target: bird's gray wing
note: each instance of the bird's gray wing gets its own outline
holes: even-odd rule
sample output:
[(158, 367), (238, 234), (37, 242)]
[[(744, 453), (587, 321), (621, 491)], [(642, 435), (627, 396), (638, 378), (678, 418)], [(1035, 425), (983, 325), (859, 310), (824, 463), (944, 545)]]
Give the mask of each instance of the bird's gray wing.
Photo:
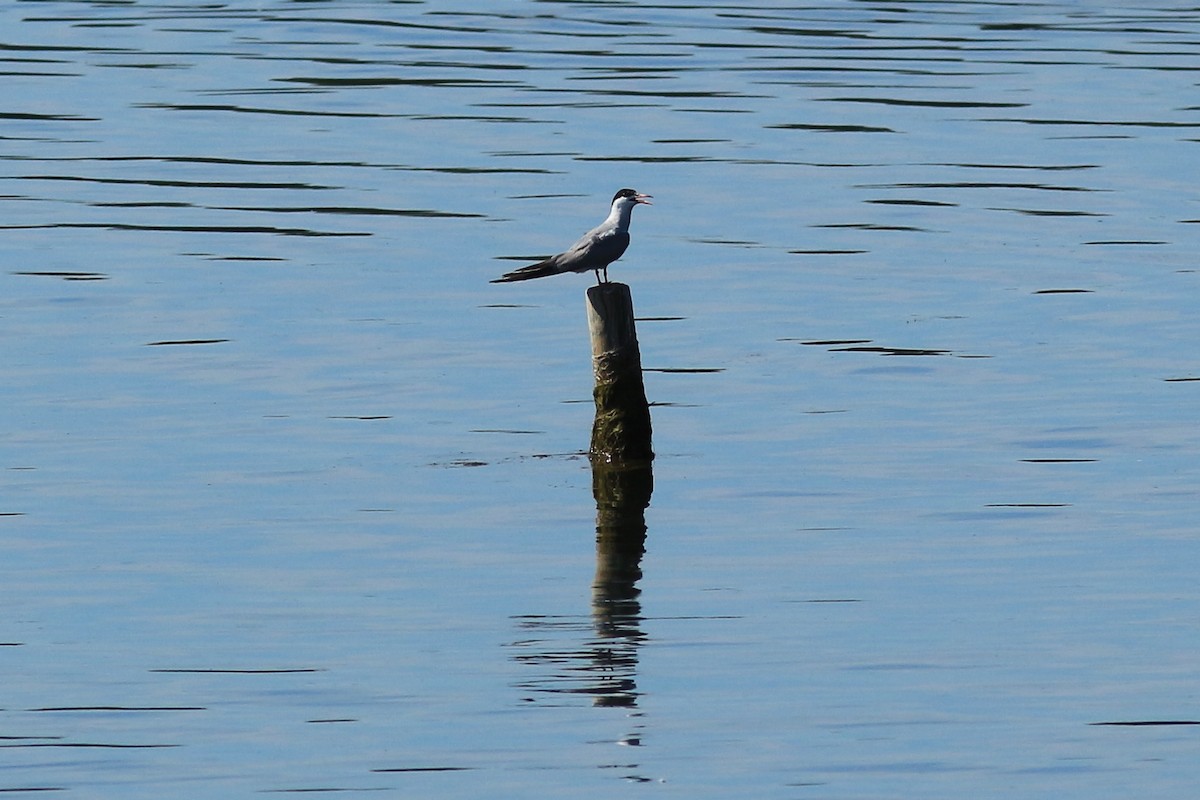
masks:
[(588, 270), (602, 269), (619, 258), (627, 248), (630, 240), (629, 233), (610, 230), (603, 232), (589, 232), (568, 250), (557, 257), (558, 265), (562, 271), (584, 272)]

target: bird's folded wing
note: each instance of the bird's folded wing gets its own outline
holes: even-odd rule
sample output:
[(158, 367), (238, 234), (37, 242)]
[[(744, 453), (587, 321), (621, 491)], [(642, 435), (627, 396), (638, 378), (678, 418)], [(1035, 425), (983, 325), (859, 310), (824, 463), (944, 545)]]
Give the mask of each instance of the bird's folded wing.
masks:
[(627, 248), (629, 243), (629, 233), (613, 231), (599, 234), (590, 233), (583, 238), (560, 256), (560, 263), (564, 270), (581, 271), (602, 268), (619, 258)]

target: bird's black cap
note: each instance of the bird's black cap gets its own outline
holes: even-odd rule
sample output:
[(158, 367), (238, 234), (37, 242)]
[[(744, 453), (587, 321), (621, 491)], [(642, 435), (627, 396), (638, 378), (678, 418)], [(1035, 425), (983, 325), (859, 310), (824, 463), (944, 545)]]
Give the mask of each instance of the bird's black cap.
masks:
[(622, 197), (631, 198), (636, 197), (638, 193), (635, 189), (624, 188), (617, 191), (613, 197), (613, 202)]

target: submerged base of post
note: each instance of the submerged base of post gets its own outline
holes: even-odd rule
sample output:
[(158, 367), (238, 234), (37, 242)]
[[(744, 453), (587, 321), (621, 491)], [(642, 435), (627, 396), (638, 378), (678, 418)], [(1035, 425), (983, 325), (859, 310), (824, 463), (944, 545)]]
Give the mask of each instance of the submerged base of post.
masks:
[(653, 459), (651, 419), (645, 393), (630, 290), (626, 284), (610, 282), (590, 287), (587, 291), (587, 309), (595, 378), (594, 395), (596, 413), (592, 433), (590, 453), (593, 460), (608, 464), (647, 464)]

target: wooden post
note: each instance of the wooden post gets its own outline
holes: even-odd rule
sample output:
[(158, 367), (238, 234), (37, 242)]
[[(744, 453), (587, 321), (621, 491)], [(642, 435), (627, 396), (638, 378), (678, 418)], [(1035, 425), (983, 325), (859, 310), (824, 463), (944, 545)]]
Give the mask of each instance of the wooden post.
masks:
[(651, 448), (651, 421), (645, 393), (630, 290), (626, 284), (611, 282), (590, 287), (587, 291), (587, 310), (593, 360), (595, 416), (589, 453), (593, 461), (613, 465), (646, 465), (655, 457)]

